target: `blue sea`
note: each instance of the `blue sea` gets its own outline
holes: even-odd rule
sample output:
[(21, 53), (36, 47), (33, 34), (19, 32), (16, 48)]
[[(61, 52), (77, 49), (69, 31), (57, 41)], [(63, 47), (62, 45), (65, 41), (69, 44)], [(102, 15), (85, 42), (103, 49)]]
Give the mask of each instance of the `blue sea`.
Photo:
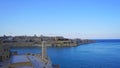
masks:
[[(60, 68), (120, 68), (120, 40), (97, 40), (95, 43), (80, 45), (76, 47), (49, 47), (47, 50), (47, 52), (49, 56), (50, 57), (53, 64), (59, 64), (60, 66)], [(14, 51), (18, 51), (19, 54), (23, 54), (31, 52), (32, 53), (39, 53), (41, 52), (41, 48), (33, 47), (35, 48), (13, 48), (11, 49), (12, 53)]]

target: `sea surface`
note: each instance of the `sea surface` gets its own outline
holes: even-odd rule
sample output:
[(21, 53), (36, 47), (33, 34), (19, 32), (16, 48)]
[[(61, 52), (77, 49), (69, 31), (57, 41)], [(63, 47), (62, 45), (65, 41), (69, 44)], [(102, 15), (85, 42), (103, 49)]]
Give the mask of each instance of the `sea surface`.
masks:
[[(60, 66), (60, 68), (120, 68), (120, 40), (97, 40), (97, 42), (95, 43), (88, 44), (82, 45), (75, 47), (49, 47), (47, 50), (49, 57), (50, 57), (53, 64), (59, 64)], [(33, 48), (13, 48), (11, 49), (12, 53), (14, 51), (18, 51), (19, 54), (25, 54), (30, 52), (33, 53), (39, 53), (41, 52), (41, 48), (35, 47)]]

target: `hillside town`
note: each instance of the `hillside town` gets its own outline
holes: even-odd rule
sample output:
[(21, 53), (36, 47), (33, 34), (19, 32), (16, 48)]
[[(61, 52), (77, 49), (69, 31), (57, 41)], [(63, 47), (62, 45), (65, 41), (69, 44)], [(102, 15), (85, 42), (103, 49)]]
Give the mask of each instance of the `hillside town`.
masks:
[(42, 41), (46, 41), (46, 46), (53, 46), (57, 47), (68, 46), (77, 46), (81, 44), (85, 44), (95, 42), (93, 40), (83, 39), (71, 39), (65, 38), (61, 36), (53, 36), (55, 37), (51, 36), (53, 37), (47, 36), (42, 36), (44, 35), (39, 36), (33, 35), (35, 36), (9, 36), (3, 35), (5, 36), (1, 36), (0, 39), (1, 44), (4, 45), (12, 47), (20, 47), (24, 46), (22, 47), (27, 46), (41, 46)]

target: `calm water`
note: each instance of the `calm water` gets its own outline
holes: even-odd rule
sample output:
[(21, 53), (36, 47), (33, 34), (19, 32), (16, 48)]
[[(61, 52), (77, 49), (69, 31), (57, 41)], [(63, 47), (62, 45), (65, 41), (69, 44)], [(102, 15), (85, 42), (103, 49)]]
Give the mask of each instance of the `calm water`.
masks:
[[(106, 41), (102, 42), (100, 42), (89, 44), (82, 45), (77, 47), (66, 47), (48, 48), (48, 55), (49, 55), (51, 59), (54, 64), (60, 64), (60, 67), (63, 68), (120, 68), (120, 42), (118, 41), (114, 42), (116, 41), (111, 42), (113, 41), (107, 42), (109, 41), (104, 42)], [(19, 54), (24, 54), (30, 52), (34, 53), (38, 53), (41, 52), (41, 48), (17, 48), (15, 49), (10, 50), (13, 51), (18, 51)]]

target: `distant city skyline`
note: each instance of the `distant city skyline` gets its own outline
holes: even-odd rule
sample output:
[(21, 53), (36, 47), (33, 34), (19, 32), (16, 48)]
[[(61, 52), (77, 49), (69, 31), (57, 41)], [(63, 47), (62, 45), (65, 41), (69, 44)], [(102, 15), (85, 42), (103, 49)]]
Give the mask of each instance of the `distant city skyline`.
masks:
[(20, 35), (28, 35), (32, 36), (35, 34), (38, 36), (42, 35), (49, 36), (62, 36), (70, 38), (76, 38), (95, 39), (120, 39), (120, 3), (119, 5), (120, 1), (118, 0), (0, 0), (0, 36), (7, 35), (13, 35), (11, 36)]

